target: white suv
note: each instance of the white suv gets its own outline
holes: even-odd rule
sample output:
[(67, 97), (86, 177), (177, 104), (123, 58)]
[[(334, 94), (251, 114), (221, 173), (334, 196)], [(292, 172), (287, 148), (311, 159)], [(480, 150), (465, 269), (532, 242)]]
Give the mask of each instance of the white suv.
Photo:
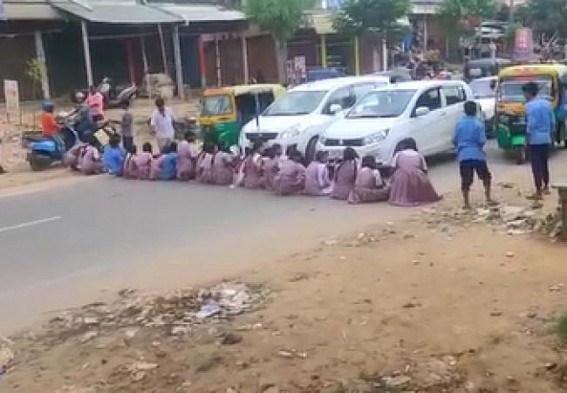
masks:
[(417, 81), (384, 87), (371, 91), (365, 96), (343, 117), (331, 125), (319, 139), (317, 149), (328, 151), (331, 160), (341, 159), (344, 147), (350, 146), (357, 150), (359, 156), (372, 155), (383, 166), (391, 166), (393, 155), (399, 150), (402, 141), (411, 139), (415, 141), (421, 153), (428, 156), (452, 150), (452, 137), (457, 122), (464, 114), (463, 102), (475, 99), (469, 86), (461, 81)]
[(280, 143), (284, 150), (290, 146), (296, 147), (310, 162), (315, 154), (317, 141), (322, 132), (333, 122), (340, 118), (340, 112), (350, 108), (363, 96), (377, 87), (389, 85), (389, 78), (382, 76), (363, 76), (361, 77), (348, 77), (331, 79), (304, 84), (291, 89), (273, 103), (258, 118), (251, 121), (244, 126), (240, 134), (240, 144), (242, 148), (248, 147), (257, 140), (271, 144)]

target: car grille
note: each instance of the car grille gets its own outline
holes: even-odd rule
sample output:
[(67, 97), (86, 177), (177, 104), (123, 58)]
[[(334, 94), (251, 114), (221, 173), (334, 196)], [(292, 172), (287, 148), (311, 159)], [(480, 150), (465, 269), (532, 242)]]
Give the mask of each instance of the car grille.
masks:
[(245, 135), (247, 139), (253, 143), (258, 141), (261, 142), (266, 142), (277, 138), (278, 134), (279, 133), (266, 132), (264, 133), (246, 133)]
[(358, 138), (356, 139), (326, 139), (324, 145), (333, 147), (334, 146), (347, 146), (352, 147), (359, 146), (363, 146), (363, 140), (362, 138)]

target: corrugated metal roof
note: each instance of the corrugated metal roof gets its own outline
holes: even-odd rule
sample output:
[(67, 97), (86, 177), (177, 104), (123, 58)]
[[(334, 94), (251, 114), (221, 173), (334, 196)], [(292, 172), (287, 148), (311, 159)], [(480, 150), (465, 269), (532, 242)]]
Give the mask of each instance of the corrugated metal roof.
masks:
[(124, 24), (147, 24), (168, 23), (183, 22), (182, 18), (161, 10), (155, 6), (151, 5), (142, 4), (134, 0), (116, 0), (112, 1), (100, 0), (71, 0), (67, 1), (59, 1), (51, 3), (55, 8), (90, 22)]
[(194, 4), (152, 3), (153, 6), (180, 17), (186, 22), (203, 22), (226, 21), (238, 21), (245, 20), (246, 18), (245, 14), (239, 11), (225, 8), (221, 6), (202, 4)]
[(62, 15), (55, 9), (51, 6), (47, 0), (3, 0), (6, 15), (8, 20), (57, 20), (62, 19)]

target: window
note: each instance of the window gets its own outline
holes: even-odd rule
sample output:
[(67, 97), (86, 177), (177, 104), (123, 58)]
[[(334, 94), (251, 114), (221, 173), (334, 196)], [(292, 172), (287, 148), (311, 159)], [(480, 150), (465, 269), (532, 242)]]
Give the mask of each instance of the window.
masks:
[(359, 100), (368, 93), (373, 90), (376, 86), (376, 84), (372, 83), (370, 84), (366, 83), (368, 84), (363, 84), (355, 85), (353, 89), (356, 100), (357, 101)]
[(373, 91), (364, 96), (353, 108), (347, 115), (347, 118), (393, 118), (401, 116), (406, 109), (409, 103), (415, 94), (415, 90), (380, 90)]
[(333, 92), (329, 98), (325, 107), (323, 113), (327, 114), (331, 114), (330, 111), (330, 107), (336, 104), (340, 105), (343, 109), (347, 109), (353, 106), (356, 100), (354, 94), (352, 85), (347, 87), (341, 88)]
[(452, 105), (460, 103), (466, 101), (466, 94), (462, 86), (446, 86), (442, 88), (445, 95), (447, 106)]
[(422, 94), (417, 101), (416, 105), (414, 110), (420, 107), (427, 107), (431, 111), (439, 109), (442, 107), (440, 91), (438, 87), (427, 91)]

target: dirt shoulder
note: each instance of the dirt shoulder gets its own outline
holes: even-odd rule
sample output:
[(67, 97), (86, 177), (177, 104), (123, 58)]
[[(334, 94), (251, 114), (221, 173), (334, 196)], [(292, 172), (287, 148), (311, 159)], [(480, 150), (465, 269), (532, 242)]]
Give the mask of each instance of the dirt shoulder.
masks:
[(546, 236), (527, 233), (545, 212), (527, 207), (514, 187), (504, 185), (500, 197), (517, 204), (491, 210), (480, 206), (470, 214), (455, 208), (456, 201), (450, 198), (437, 207), (419, 210), (408, 220), (380, 225), (341, 238), (331, 239), (313, 248), (273, 263), (270, 268), (231, 279), (263, 288), (264, 299), (238, 316), (216, 314), (194, 324), (198, 312), (203, 310), (205, 291), (170, 294), (153, 301), (150, 312), (126, 303), (141, 301), (134, 293), (122, 301), (121, 312), (111, 311), (115, 305), (90, 305), (107, 311), (90, 320), (85, 319), (85, 308), (47, 325), (47, 330), (19, 336), (9, 346), (16, 357), (0, 380), (0, 392), (138, 393), (143, 392), (404, 392), (564, 392), (567, 387), (565, 377), (565, 349), (553, 331), (557, 316), (565, 311), (566, 291), (562, 281), (567, 275), (564, 244), (551, 242)]

